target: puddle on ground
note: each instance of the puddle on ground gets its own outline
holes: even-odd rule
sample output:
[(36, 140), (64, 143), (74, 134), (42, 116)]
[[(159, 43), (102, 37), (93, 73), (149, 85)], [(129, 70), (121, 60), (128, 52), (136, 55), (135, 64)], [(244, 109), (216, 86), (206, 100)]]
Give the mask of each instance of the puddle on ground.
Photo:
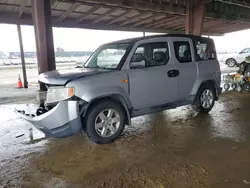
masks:
[[(0, 161), (4, 159), (22, 155), (39, 150), (42, 148), (47, 141), (43, 140), (44, 136), (44, 134), (38, 130), (31, 124), (26, 121), (19, 118), (17, 114), (14, 112), (15, 108), (19, 106), (20, 105), (4, 105), (0, 106), (0, 112), (1, 116), (0, 121), (0, 148), (1, 146), (0, 155)], [(29, 129), (32, 129), (34, 139), (37, 140), (41, 140), (41, 142), (34, 141), (34, 145), (30, 143), (30, 133)]]

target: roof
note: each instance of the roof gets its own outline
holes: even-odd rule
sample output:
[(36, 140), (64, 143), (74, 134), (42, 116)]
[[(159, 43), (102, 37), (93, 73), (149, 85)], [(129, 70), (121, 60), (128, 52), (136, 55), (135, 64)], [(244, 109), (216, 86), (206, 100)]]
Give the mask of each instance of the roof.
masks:
[(120, 40), (114, 41), (103, 45), (117, 44), (120, 43), (118, 44), (125, 43), (134, 43), (141, 40), (146, 39), (156, 38), (161, 37), (183, 37), (193, 39), (201, 38), (205, 38), (209, 40), (213, 40), (213, 39), (205, 37), (195, 35), (183, 34), (162, 34), (158, 35), (153, 35), (142, 37), (129, 38), (129, 39)]
[[(136, 31), (167, 33), (183, 33), (185, 29), (185, 4), (186, 0), (180, 0), (176, 1), (170, 0), (107, 0), (51, 0), (52, 26), (59, 27), (83, 28), (109, 30)], [(207, 0), (206, 7), (206, 14), (204, 19), (203, 34), (222, 34), (239, 30), (250, 28), (250, 0), (233, 0), (229, 1), (219, 0)], [(0, 0), (0, 23), (21, 24), (28, 25), (32, 25), (31, 8), (31, 0)]]

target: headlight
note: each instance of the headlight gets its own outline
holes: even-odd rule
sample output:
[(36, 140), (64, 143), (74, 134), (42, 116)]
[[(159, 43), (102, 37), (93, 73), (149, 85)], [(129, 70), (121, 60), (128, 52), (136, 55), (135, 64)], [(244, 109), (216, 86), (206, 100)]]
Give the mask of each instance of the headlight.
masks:
[(75, 89), (73, 88), (66, 88), (62, 87), (64, 88), (49, 88), (47, 92), (47, 101), (45, 102), (50, 103), (57, 102), (59, 101), (68, 99), (75, 95)]

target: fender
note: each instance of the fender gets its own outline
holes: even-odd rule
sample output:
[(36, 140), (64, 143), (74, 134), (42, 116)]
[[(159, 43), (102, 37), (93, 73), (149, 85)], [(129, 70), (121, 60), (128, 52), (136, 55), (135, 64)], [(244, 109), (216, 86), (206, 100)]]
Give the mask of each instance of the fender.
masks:
[[(216, 100), (218, 100), (220, 92), (219, 94), (219, 92), (218, 88), (219, 88), (216, 83), (215, 80), (208, 80), (201, 82), (198, 87), (195, 87), (196, 90), (197, 88), (196, 92), (197, 94), (200, 88), (203, 84), (212, 84), (214, 86), (216, 93)], [(196, 101), (196, 96), (195, 99)]]
[(192, 89), (190, 93), (190, 95), (196, 95), (199, 90), (201, 85), (207, 82), (212, 82), (216, 89), (216, 91), (219, 86), (217, 86), (216, 81), (216, 79), (214, 75), (212, 74), (207, 74), (201, 77), (199, 76), (196, 80)]

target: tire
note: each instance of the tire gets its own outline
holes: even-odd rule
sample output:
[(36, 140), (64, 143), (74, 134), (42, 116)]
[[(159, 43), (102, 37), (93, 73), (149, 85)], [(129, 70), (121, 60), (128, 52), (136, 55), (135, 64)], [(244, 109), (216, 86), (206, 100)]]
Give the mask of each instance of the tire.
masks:
[(245, 87), (246, 91), (249, 92), (250, 92), (250, 86), (248, 82)]
[[(215, 88), (214, 88), (213, 84), (205, 84), (201, 86), (196, 96), (196, 98), (192, 106), (193, 109), (198, 112), (203, 113), (207, 113), (211, 111), (214, 105), (216, 96)], [(209, 97), (211, 94), (211, 100), (208, 104), (210, 105), (205, 106), (203, 101), (202, 103), (202, 97), (204, 96), (203, 93), (209, 91)]]
[(239, 83), (236, 89), (238, 92), (242, 93), (243, 91), (243, 85), (242, 87)]
[(229, 90), (230, 86), (228, 83), (225, 83), (223, 86), (224, 90), (227, 91)]
[[(106, 144), (112, 142), (118, 138), (120, 136), (124, 129), (126, 121), (125, 116), (125, 112), (123, 108), (118, 104), (112, 101), (105, 101), (94, 104), (89, 110), (85, 118), (85, 126), (84, 128), (87, 135), (90, 140), (98, 144)], [(107, 114), (112, 113), (110, 110), (113, 110), (113, 116), (108, 117), (109, 115)], [(113, 121), (118, 121), (119, 118), (119, 127), (117, 123), (113, 123)], [(104, 126), (99, 128), (98, 129), (99, 126)], [(106, 131), (103, 130), (105, 129)]]
[(226, 65), (227, 63), (228, 67), (234, 67), (237, 63), (235, 59), (234, 58), (230, 58), (226, 60)]
[(235, 90), (237, 89), (237, 84), (236, 83), (232, 83), (231, 86), (232, 89)]

